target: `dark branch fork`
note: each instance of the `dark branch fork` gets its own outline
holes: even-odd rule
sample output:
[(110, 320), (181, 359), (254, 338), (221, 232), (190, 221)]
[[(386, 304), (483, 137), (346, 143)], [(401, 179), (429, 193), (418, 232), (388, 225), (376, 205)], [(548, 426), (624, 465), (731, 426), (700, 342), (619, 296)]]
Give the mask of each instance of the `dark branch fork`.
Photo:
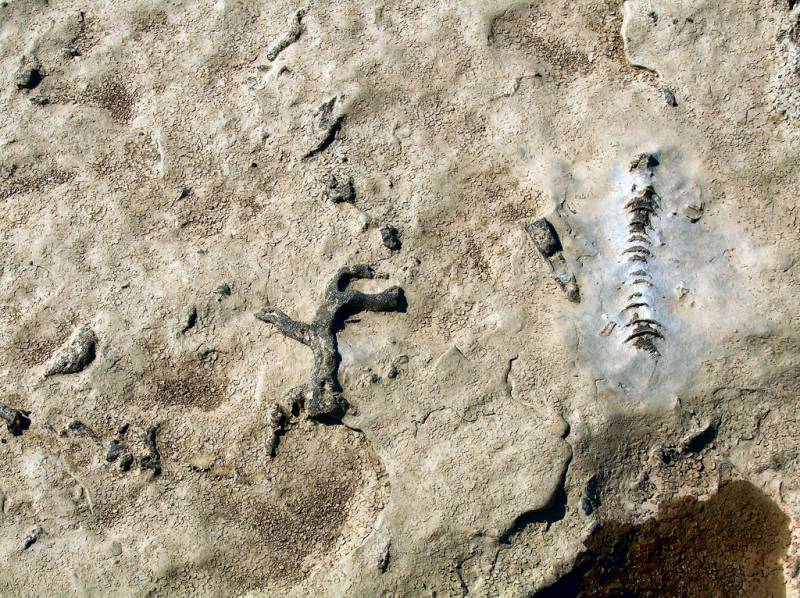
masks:
[(371, 294), (347, 288), (353, 280), (387, 278), (388, 276), (376, 273), (368, 264), (342, 268), (337, 272), (326, 288), (324, 301), (310, 324), (294, 320), (278, 308), (271, 306), (265, 307), (255, 314), (257, 318), (276, 327), (284, 335), (309, 347), (314, 354), (314, 366), (311, 380), (306, 384), (294, 387), (273, 407), (270, 413), (270, 422), (273, 428), (272, 437), (268, 446), (270, 454), (274, 456), (278, 440), (288, 419), (302, 406), (310, 417), (330, 416), (344, 411), (346, 403), (341, 395), (342, 390), (338, 380), (338, 371), (340, 360), (336, 335), (347, 317), (363, 311), (383, 312), (404, 310), (406, 303), (403, 290), (395, 285), (379, 293)]

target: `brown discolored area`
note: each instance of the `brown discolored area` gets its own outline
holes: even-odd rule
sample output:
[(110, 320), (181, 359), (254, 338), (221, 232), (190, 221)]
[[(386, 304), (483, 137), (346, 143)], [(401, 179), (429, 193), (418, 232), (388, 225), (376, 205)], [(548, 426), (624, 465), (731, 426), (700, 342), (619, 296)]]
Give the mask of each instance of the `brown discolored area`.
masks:
[[(136, 403), (146, 406), (176, 406), (199, 409), (203, 411), (213, 411), (229, 398), (229, 385), (226, 373), (226, 364), (221, 354), (212, 351), (204, 354), (194, 354), (174, 356), (167, 356), (151, 361), (148, 367), (139, 373), (140, 379), (134, 390), (134, 399)], [(154, 353), (160, 346), (154, 342), (150, 348)]]
[(573, 596), (577, 598), (678, 597), (781, 597), (785, 595), (781, 562), (786, 553), (790, 540), (787, 516), (764, 493), (748, 482), (738, 481), (724, 486), (716, 496), (703, 503), (692, 497), (676, 500), (662, 508), (659, 517), (637, 525), (612, 522), (601, 523), (585, 543), (586, 551), (580, 555), (573, 570), (554, 584), (536, 594), (538, 598)]
[(112, 76), (101, 81), (96, 85), (88, 88), (81, 99), (86, 102), (108, 111), (117, 122), (127, 122), (132, 116), (136, 98), (120, 80), (121, 77)]
[(31, 170), (18, 172), (15, 168), (8, 178), (0, 182), (0, 201), (4, 201), (18, 194), (35, 193), (40, 194), (46, 192), (48, 188), (70, 182), (74, 177), (74, 173), (61, 170), (53, 168), (47, 170), (37, 171)]
[[(491, 23), (487, 43), (500, 49), (516, 51), (530, 58), (544, 61), (561, 69), (575, 73), (586, 74), (592, 71), (594, 58), (602, 56), (620, 64), (626, 64), (620, 30), (622, 23), (621, 3), (605, 0), (584, 6), (565, 2), (534, 2), (515, 5), (498, 15)], [(578, 19), (591, 35), (582, 40), (566, 34), (564, 25)]]
[(589, 71), (592, 65), (585, 54), (571, 47), (550, 28), (547, 13), (527, 6), (517, 6), (506, 11), (492, 22), (489, 34), (489, 44), (505, 50), (511, 49), (520, 51), (532, 58), (543, 60), (555, 66), (569, 70), (584, 73)]
[(179, 229), (178, 234), (186, 238), (207, 238), (221, 232), (231, 212), (231, 203), (228, 197), (229, 193), (223, 184), (215, 182), (205, 191), (193, 191), (189, 197), (175, 204), (173, 210)]
[[(388, 498), (389, 491), (383, 466), (373, 453), (365, 437), (340, 425), (329, 425), (306, 419), (296, 423), (286, 432), (275, 460), (253, 462), (243, 467), (240, 473), (231, 477), (213, 475), (216, 468), (208, 474), (194, 472), (197, 496), (202, 498), (189, 509), (198, 524), (215, 541), (199, 573), (209, 576), (208, 588), (217, 583), (225, 589), (225, 595), (239, 594), (296, 583), (307, 577), (313, 569), (329, 565), (361, 542)], [(197, 569), (176, 570), (161, 588), (168, 592), (186, 588)], [(352, 527), (359, 518), (365, 525), (361, 532)], [(247, 559), (242, 558), (243, 550), (248, 553)]]
[(150, 386), (148, 394), (150, 399), (157, 404), (177, 405), (185, 407), (195, 407), (208, 411), (216, 408), (226, 400), (225, 387), (225, 382), (206, 370), (198, 368), (193, 370), (185, 365), (176, 371), (162, 370), (160, 376), (156, 378)]
[(14, 336), (10, 349), (10, 354), (13, 362), (18, 363), (26, 367), (35, 367), (43, 364), (54, 355), (68, 338), (73, 329), (71, 324), (61, 322), (56, 325), (45, 328), (39, 320), (34, 320), (21, 327)]

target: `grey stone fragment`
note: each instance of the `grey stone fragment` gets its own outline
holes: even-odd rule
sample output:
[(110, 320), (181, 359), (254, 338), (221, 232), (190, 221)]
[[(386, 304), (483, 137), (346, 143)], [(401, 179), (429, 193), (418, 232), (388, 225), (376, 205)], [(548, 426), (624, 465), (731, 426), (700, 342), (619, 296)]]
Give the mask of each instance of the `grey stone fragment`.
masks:
[(347, 114), (341, 114), (334, 116), (334, 109), (337, 99), (335, 96), (328, 101), (322, 104), (318, 109), (316, 115), (316, 119), (317, 141), (313, 147), (302, 156), (303, 160), (308, 159), (325, 151), (336, 139), (338, 132), (340, 131)]
[(31, 531), (25, 538), (23, 542), (23, 549), (26, 550), (34, 544), (44, 535), (44, 531), (42, 527), (36, 525)]
[(534, 245), (547, 262), (551, 269), (555, 280), (567, 296), (568, 300), (575, 303), (579, 303), (581, 299), (579, 290), (575, 276), (569, 269), (566, 260), (563, 255), (563, 247), (552, 224), (543, 217), (533, 223), (527, 224), (525, 228)]
[(123, 453), (127, 451), (125, 443), (119, 440), (115, 439), (110, 442), (107, 448), (106, 461), (113, 462), (119, 458)]
[(388, 225), (384, 227), (380, 231), (382, 241), (384, 246), (393, 251), (400, 250), (402, 245), (399, 236), (399, 231), (394, 226)]
[(127, 444), (123, 438), (127, 431), (128, 425), (126, 424), (118, 430), (117, 438), (111, 441), (107, 446), (106, 459), (109, 463), (119, 460), (119, 468), (123, 471), (129, 471), (135, 461)]
[(134, 461), (133, 455), (129, 452), (125, 452), (120, 458), (119, 468), (123, 471), (129, 471), (133, 465)]
[(687, 205), (684, 211), (685, 216), (693, 223), (698, 222), (702, 217), (704, 213), (704, 202), (701, 201), (698, 205)]
[(230, 286), (225, 282), (220, 282), (215, 288), (213, 292), (216, 294), (223, 296), (230, 296), (232, 291)]
[(179, 327), (179, 331), (181, 334), (185, 333), (194, 327), (197, 321), (197, 311), (196, 307), (192, 305), (193, 306), (186, 306), (182, 311)]
[(143, 435), (143, 441), (148, 450), (149, 454), (144, 456), (139, 459), (139, 464), (142, 469), (147, 469), (152, 470), (154, 475), (160, 475), (162, 470), (161, 455), (157, 445), (157, 435), (160, 425), (156, 424), (148, 428)]
[(116, 557), (122, 555), (122, 547), (121, 543), (117, 541), (113, 541), (110, 547), (109, 552), (111, 556)]
[(356, 196), (352, 176), (335, 175), (331, 173), (325, 177), (325, 184), (327, 196), (332, 203), (354, 203)]
[(275, 60), (279, 55), (284, 50), (299, 39), (304, 30), (302, 23), (302, 19), (305, 14), (305, 10), (299, 10), (293, 15), (290, 27), (286, 34), (276, 41), (267, 52), (267, 59), (271, 62)]
[(550, 222), (546, 218), (542, 218), (532, 223), (527, 225), (526, 229), (529, 235), (537, 249), (545, 258), (550, 258), (562, 250), (562, 246), (555, 230)]
[(17, 89), (22, 90), (24, 89), (29, 90), (36, 88), (41, 82), (43, 77), (37, 65), (26, 65), (19, 69), (16, 74), (14, 79)]
[(655, 154), (647, 153), (640, 153), (632, 160), (629, 169), (632, 173), (637, 170), (644, 171), (653, 170), (660, 163), (657, 156)]
[(55, 355), (45, 373), (46, 377), (63, 374), (77, 373), (86, 368), (95, 358), (95, 353), (97, 338), (90, 327), (82, 327), (75, 332)]

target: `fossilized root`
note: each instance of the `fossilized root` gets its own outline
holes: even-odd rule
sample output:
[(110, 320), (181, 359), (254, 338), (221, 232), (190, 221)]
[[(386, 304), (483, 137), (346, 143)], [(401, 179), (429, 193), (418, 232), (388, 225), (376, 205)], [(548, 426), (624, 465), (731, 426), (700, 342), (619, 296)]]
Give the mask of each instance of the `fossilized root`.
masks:
[(364, 279), (387, 278), (387, 275), (378, 274), (368, 264), (342, 268), (338, 271), (326, 288), (324, 300), (310, 324), (296, 321), (274, 306), (265, 307), (255, 314), (257, 318), (276, 327), (284, 335), (309, 347), (314, 354), (314, 367), (311, 379), (307, 384), (293, 387), (272, 408), (269, 415), (273, 433), (267, 449), (274, 456), (278, 441), (289, 418), (298, 413), (301, 407), (311, 417), (323, 417), (343, 412), (346, 408), (346, 402), (341, 395), (342, 390), (338, 380), (339, 355), (336, 334), (347, 317), (363, 311), (382, 312), (404, 310), (406, 304), (403, 289), (393, 286), (379, 293), (371, 294), (349, 289), (349, 285), (353, 280)]

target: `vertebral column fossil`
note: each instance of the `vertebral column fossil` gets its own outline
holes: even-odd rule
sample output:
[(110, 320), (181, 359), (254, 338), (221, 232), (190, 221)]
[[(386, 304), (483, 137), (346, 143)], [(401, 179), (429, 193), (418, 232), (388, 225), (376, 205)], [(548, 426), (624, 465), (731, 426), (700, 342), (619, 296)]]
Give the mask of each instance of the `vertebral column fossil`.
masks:
[(658, 198), (651, 183), (658, 161), (653, 154), (640, 154), (630, 166), (634, 181), (630, 193), (625, 196), (624, 209), (627, 215), (627, 237), (621, 256), (626, 269), (626, 276), (623, 286), (625, 301), (623, 310), (625, 343), (658, 357), (659, 353), (656, 343), (658, 339), (663, 339), (662, 326), (656, 319), (652, 290), (654, 285), (650, 262), (653, 257), (653, 241), (654, 221), (658, 216), (659, 205)]
[(348, 289), (350, 282), (359, 279), (387, 278), (387, 275), (378, 274), (368, 265), (340, 268), (327, 287), (324, 300), (311, 324), (295, 321), (275, 307), (266, 307), (255, 314), (258, 319), (276, 326), (282, 334), (306, 345), (312, 350), (314, 357), (314, 370), (309, 383), (292, 388), (271, 410), (270, 417), (273, 432), (268, 447), (270, 455), (274, 456), (278, 440), (295, 407), (304, 407), (307, 414), (312, 417), (332, 415), (342, 410), (344, 402), (341, 396), (341, 388), (337, 377), (340, 360), (336, 336), (337, 331), (348, 317), (362, 311), (384, 312), (389, 311), (402, 311), (406, 304), (402, 288), (394, 286), (374, 295)]

